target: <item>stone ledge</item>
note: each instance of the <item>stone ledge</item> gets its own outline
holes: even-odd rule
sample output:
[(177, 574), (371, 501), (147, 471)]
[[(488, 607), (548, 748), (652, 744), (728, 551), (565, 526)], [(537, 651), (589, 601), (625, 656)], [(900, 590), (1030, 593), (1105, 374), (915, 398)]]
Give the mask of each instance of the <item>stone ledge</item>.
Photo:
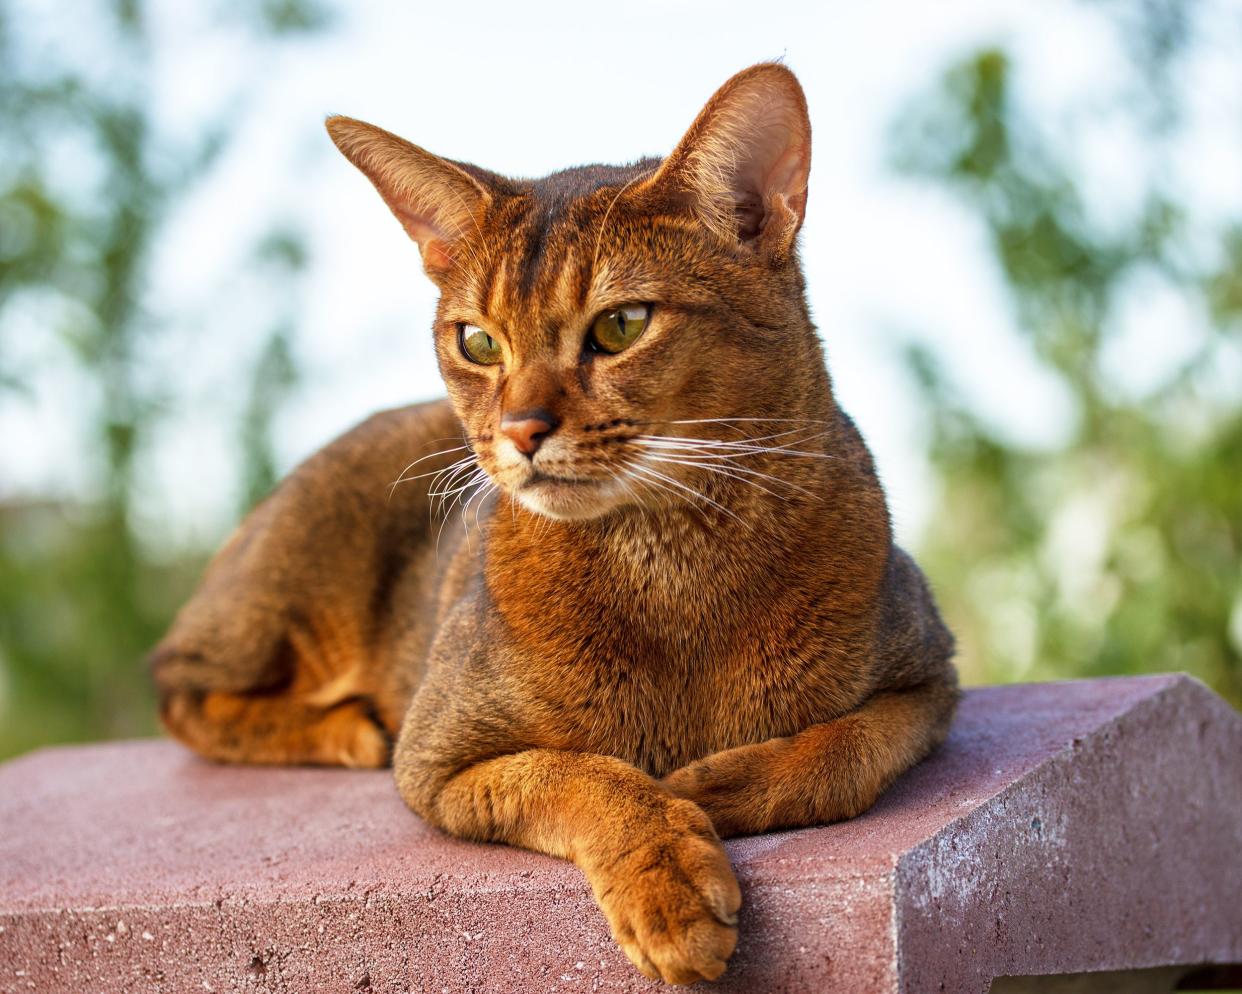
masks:
[[(45, 750), (0, 766), (0, 992), (94, 992), (634, 991), (661, 988), (638, 975), (615, 947), (577, 869), (557, 860), (504, 847), (471, 844), (444, 837), (404, 809), (386, 772), (217, 767), (167, 742), (144, 741)], [(849, 823), (728, 842), (745, 898), (738, 950), (718, 992), (986, 992), (993, 978), (1200, 964), (1242, 964), (1242, 717), (1200, 684), (1181, 676), (1160, 676), (979, 689), (968, 692), (948, 745), (900, 781), (871, 812)]]

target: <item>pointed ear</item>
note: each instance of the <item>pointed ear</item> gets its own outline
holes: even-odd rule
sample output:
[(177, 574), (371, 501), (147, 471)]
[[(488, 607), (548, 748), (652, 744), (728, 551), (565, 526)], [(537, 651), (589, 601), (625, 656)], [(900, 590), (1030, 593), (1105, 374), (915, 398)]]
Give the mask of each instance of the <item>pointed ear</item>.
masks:
[(783, 256), (789, 252), (805, 214), (811, 149), (810, 125), (803, 92), (794, 74), (781, 64), (758, 64), (733, 76), (713, 95), (684, 137), (647, 185), (684, 202), (710, 230), (724, 238), (751, 244), (768, 255)]
[(434, 279), (445, 274), (455, 262), (454, 246), (464, 235), (475, 230), (492, 197), (484, 186), (458, 166), (375, 126), (346, 117), (334, 116), (326, 120), (327, 132), (345, 157), (367, 176), (413, 240), (418, 243), (425, 270)]

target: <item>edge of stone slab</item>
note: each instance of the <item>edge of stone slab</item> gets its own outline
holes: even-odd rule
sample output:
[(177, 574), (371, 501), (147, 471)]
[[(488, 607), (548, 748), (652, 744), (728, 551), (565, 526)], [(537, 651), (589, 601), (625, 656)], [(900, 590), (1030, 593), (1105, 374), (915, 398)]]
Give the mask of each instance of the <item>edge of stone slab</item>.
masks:
[[(930, 849), (988, 809), (1022, 793), (1031, 779), (1060, 764), (1070, 763), (1075, 752), (1089, 741), (1106, 736), (1145, 711), (1171, 699), (1180, 703), (1203, 702), (1205, 713), (1242, 728), (1242, 713), (1198, 678), (1184, 672), (1093, 678), (1101, 682), (1116, 680), (1148, 684), (1150, 691), (1132, 700), (1123, 708), (1068, 741), (1018, 778), (983, 799), (971, 809), (950, 820), (897, 856), (893, 874), (894, 900), (893, 928), (896, 934), (898, 988), (904, 992), (904, 918), (907, 907), (907, 899), (924, 876), (917, 865), (930, 858)], [(1203, 965), (1197, 961), (1174, 964), (1191, 968)], [(1044, 686), (1078, 681), (1047, 681)]]

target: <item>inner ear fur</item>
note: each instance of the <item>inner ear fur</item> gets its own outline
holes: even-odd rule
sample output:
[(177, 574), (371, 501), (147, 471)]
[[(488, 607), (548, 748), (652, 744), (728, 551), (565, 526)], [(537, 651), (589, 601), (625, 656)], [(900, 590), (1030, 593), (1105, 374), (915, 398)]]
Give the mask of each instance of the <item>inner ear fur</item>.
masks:
[(476, 229), (491, 200), (491, 195), (481, 183), (458, 166), (374, 125), (343, 116), (332, 116), (325, 123), (330, 137), (348, 160), (367, 176), (392, 212), (419, 247), (425, 269), (434, 278), (443, 274), (455, 264), (454, 245), (469, 232)]
[(790, 251), (805, 215), (811, 151), (811, 134), (804, 93), (794, 74), (781, 64), (765, 63), (748, 68), (729, 79), (710, 99), (673, 152), (667, 158), (647, 185), (686, 205), (708, 229), (724, 239), (750, 244), (768, 254), (783, 256)]

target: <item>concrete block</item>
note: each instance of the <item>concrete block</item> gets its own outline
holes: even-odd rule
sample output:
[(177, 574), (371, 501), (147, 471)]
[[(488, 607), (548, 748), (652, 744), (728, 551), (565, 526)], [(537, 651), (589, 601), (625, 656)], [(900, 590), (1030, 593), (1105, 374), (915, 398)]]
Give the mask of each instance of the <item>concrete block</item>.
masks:
[[(744, 896), (739, 947), (724, 978), (708, 988), (722, 992), (827, 992), (864, 994), (954, 992), (1012, 991), (1093, 989), (1066, 974), (1101, 973), (1099, 989), (1168, 990), (1191, 968), (1214, 964), (1221, 983), (1242, 960), (1242, 717), (1200, 684), (1179, 675), (976, 689), (967, 693), (948, 745), (901, 780), (870, 813), (848, 823), (729, 841)], [(404, 809), (386, 772), (212, 766), (168, 741), (142, 741), (42, 750), (0, 768), (0, 991), (45, 994), (133, 992), (575, 992), (655, 990), (617, 951), (577, 869), (533, 853), (448, 839)]]

